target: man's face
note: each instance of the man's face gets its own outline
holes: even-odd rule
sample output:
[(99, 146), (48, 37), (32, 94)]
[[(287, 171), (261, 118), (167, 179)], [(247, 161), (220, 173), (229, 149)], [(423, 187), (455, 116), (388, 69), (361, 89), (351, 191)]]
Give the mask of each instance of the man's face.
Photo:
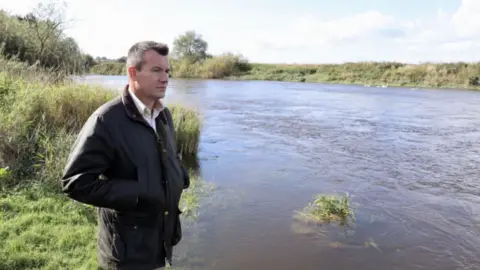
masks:
[(144, 63), (140, 71), (130, 67), (130, 73), (132, 78), (135, 82), (138, 93), (147, 98), (153, 100), (164, 98), (168, 81), (169, 67), (169, 63), (168, 56), (163, 56), (159, 54), (153, 50), (150, 50), (145, 52), (143, 57)]

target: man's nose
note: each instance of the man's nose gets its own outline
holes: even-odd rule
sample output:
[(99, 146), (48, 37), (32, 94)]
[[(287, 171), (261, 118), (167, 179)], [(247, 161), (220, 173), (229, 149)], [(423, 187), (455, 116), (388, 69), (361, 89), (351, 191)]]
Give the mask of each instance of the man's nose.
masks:
[(159, 75), (159, 80), (163, 82), (164, 82), (168, 81), (169, 75), (170, 74), (166, 72), (162, 72), (160, 76)]

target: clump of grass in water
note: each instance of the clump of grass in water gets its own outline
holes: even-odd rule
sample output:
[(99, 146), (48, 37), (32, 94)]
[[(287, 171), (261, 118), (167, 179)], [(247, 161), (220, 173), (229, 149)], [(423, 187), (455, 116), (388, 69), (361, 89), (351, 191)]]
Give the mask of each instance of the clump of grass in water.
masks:
[(198, 213), (197, 211), (199, 207), (201, 198), (206, 195), (213, 190), (214, 186), (212, 183), (203, 181), (203, 180), (192, 168), (189, 173), (190, 177), (190, 187), (183, 191), (179, 207), (182, 212), (182, 217), (190, 219), (195, 221), (198, 217)]
[(306, 207), (301, 211), (297, 212), (297, 218), (304, 221), (309, 222), (322, 223), (334, 221), (339, 221), (342, 225), (350, 223), (354, 218), (354, 214), (350, 204), (350, 199), (348, 195), (339, 196), (337, 195), (317, 195), (314, 200)]
[(196, 217), (197, 215), (196, 210), (199, 204), (198, 190), (199, 186), (203, 183), (200, 183), (201, 179), (196, 175), (190, 173), (190, 185), (189, 189), (183, 191), (180, 203), (180, 209), (183, 213), (184, 216), (191, 216)]
[(189, 156), (197, 155), (199, 143), (201, 130), (203, 122), (201, 118), (199, 113), (195, 110), (179, 104), (175, 104), (170, 107), (176, 133), (176, 141), (179, 151), (182, 155)]

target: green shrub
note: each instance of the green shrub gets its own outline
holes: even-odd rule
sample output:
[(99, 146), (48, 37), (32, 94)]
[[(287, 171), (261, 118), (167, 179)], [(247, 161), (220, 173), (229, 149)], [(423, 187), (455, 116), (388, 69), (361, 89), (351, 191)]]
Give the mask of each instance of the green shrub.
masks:
[(248, 66), (245, 60), (244, 60), (239, 56), (229, 53), (207, 59), (205, 61), (201, 66), (200, 71), (200, 77), (204, 78), (208, 78), (217, 79), (224, 78), (238, 73), (244, 71), (248, 70)]

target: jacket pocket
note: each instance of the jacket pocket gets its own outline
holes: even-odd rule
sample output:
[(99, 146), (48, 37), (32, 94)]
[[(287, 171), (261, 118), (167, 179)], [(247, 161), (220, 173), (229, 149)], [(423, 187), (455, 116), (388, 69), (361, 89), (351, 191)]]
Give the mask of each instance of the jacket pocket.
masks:
[(120, 224), (120, 234), (121, 240), (124, 245), (123, 260), (128, 263), (145, 263), (154, 262), (158, 251), (158, 245), (159, 241), (158, 232), (153, 226), (142, 225), (132, 224)]

